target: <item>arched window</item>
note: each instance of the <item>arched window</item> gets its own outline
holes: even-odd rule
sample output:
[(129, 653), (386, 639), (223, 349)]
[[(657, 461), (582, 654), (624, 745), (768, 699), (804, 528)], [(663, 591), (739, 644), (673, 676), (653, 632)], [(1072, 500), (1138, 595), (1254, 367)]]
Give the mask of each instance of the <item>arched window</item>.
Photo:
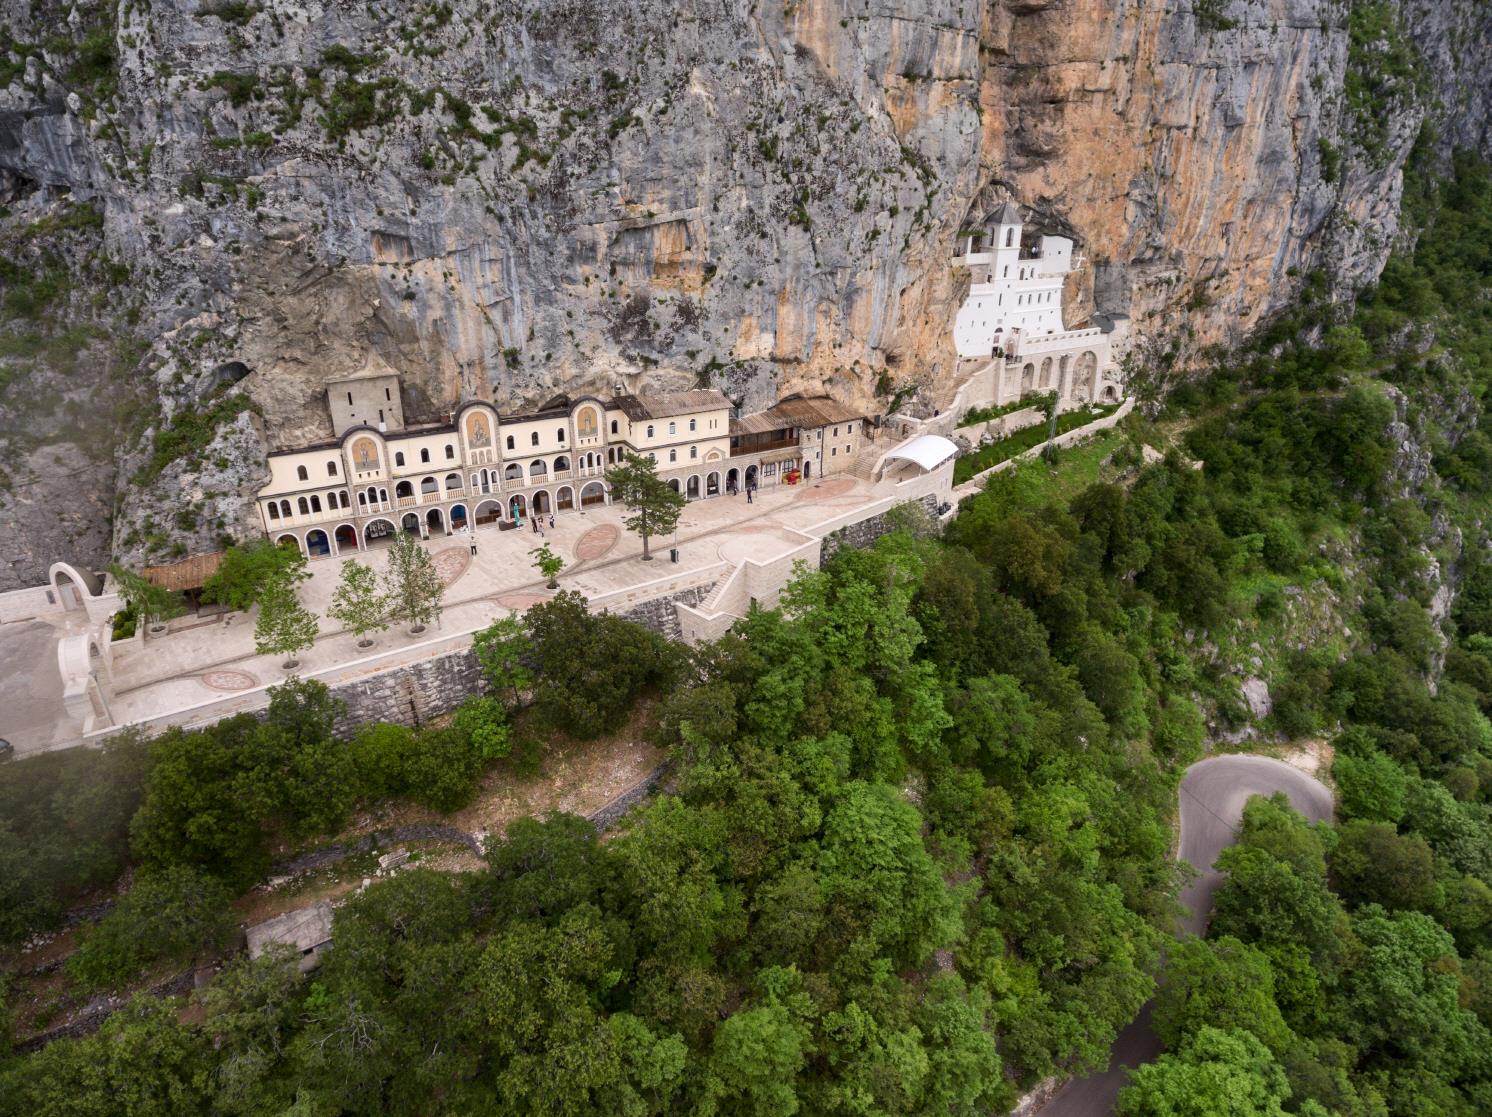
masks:
[(308, 480), (308, 473), (307, 468), (303, 465), (297, 467), (297, 478), (302, 481)]
[(445, 447), (445, 456), (447, 460), (453, 460), (455, 456), (454, 446), (448, 443)]
[(670, 421), (668, 425), (668, 433), (673, 436), (676, 432), (676, 422)]
[(338, 493), (340, 507), (345, 509), (350, 507), (350, 500), (345, 490)]
[(395, 457), (395, 466), (401, 467), (405, 465), (405, 460), (403, 452), (396, 452)]
[(1012, 246), (1013, 243), (1014, 227), (1007, 229), (1007, 235), (1005, 244), (1006, 248)]
[(506, 448), (509, 450), (515, 450), (515, 441), (513, 436), (509, 435), (506, 439)]
[(698, 457), (698, 446), (690, 446), (690, 456), (692, 460)]
[(689, 429), (692, 433), (697, 429), (697, 425), (696, 420), (691, 418), (689, 421)]
[(652, 425), (648, 425), (646, 429), (646, 436), (650, 438), (654, 437), (654, 428)]
[(420, 459), (422, 463), (428, 463), (430, 460), (429, 448), (421, 448), (420, 453)]
[(291, 514), (291, 507), (288, 500), (281, 500), (280, 505), (281, 513), (283, 517), (288, 518)]
[(564, 443), (566, 439), (566, 432), (564, 427), (559, 427), (556, 432), (557, 441), (560, 443)]
[(298, 498), (297, 504), (298, 511), (300, 515), (309, 515), (309, 506), (306, 498), (303, 496)]
[(677, 449), (670, 449), (669, 454), (669, 460), (671, 463), (677, 461)]
[(614, 435), (618, 434), (618, 421), (614, 419), (610, 423), (610, 433)]
[(272, 520), (279, 520), (279, 510), (274, 500), (267, 503), (268, 518)]
[(531, 432), (531, 446), (536, 447), (540, 444), (540, 439), (539, 432)]
[(315, 513), (320, 513), (322, 509), (320, 498), (318, 494), (313, 494), (310, 498), (311, 510)]
[(338, 473), (336, 461), (332, 460), (327, 463), (328, 475), (335, 477)]

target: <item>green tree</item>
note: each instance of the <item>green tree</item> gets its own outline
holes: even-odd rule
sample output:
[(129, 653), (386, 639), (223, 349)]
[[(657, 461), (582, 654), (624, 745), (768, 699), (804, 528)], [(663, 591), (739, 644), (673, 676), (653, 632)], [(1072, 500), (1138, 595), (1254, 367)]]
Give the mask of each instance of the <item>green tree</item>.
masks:
[(714, 1038), (709, 1065), (726, 1112), (747, 1117), (790, 1117), (801, 1109), (795, 1081), (802, 1068), (811, 1041), (805, 1029), (782, 1004), (771, 1004), (736, 1012), (720, 1024)]
[(455, 712), (453, 723), (457, 729), (468, 737), (477, 755), (484, 761), (496, 760), (508, 755), (512, 748), (511, 729), (507, 720), (507, 711), (501, 700), (487, 696), (473, 695), (465, 699)]
[(187, 611), (181, 595), (149, 581), (139, 574), (117, 564), (112, 564), (108, 569), (118, 584), (120, 594), (132, 612), (146, 622), (163, 622), (182, 615)]
[(668, 534), (676, 528), (686, 502), (684, 496), (657, 477), (655, 464), (651, 459), (628, 453), (621, 463), (608, 470), (605, 476), (614, 500), (620, 500), (632, 514), (624, 522), (624, 526), (641, 537), (643, 544), (643, 560), (651, 560), (650, 541), (653, 536)]
[(1399, 765), (1378, 749), (1369, 745), (1358, 755), (1339, 752), (1332, 762), (1332, 775), (1338, 787), (1343, 812), (1347, 818), (1396, 823), (1404, 814), (1407, 779)]
[(511, 709), (516, 709), (521, 703), (523, 693), (533, 685), (534, 677), (529, 665), (535, 652), (523, 619), (510, 613), (474, 635), (473, 649), (490, 687), (505, 697)]
[(203, 600), (245, 611), (260, 601), (267, 587), (276, 584), (297, 584), (309, 577), (306, 555), (291, 541), (276, 545), (265, 538), (245, 544), (228, 547), (218, 568), (203, 584)]
[(76, 953), (67, 961), (68, 972), (85, 988), (98, 989), (122, 986), (148, 965), (165, 959), (183, 964), (211, 956), (225, 947), (236, 932), (237, 921), (230, 907), (231, 895), (221, 882), (191, 867), (180, 864), (141, 874), (130, 889), (98, 925), (85, 934)]
[(327, 612), (330, 617), (339, 622), (358, 638), (358, 647), (365, 648), (374, 642), (367, 636), (370, 632), (386, 630), (389, 625), (387, 600), (379, 588), (377, 577), (372, 568), (354, 559), (348, 559), (343, 565), (339, 583)]
[(388, 605), (388, 620), (392, 623), (408, 622), (414, 635), (420, 633), (430, 621), (438, 620), (445, 587), (429, 555), (410, 532), (400, 532), (388, 552), (388, 568), (385, 576), (386, 598)]
[(1247, 1031), (1225, 1031), (1203, 1025), (1180, 1050), (1132, 1071), (1130, 1084), (1120, 1091), (1116, 1111), (1119, 1117), (1286, 1117), (1281, 1103), (1291, 1094), (1284, 1072), (1265, 1046)]
[(286, 656), (283, 669), (292, 670), (299, 665), (298, 654), (312, 647), (319, 631), (317, 619), (301, 602), (293, 585), (277, 581), (268, 584), (261, 594), (255, 628), (255, 647), (258, 654)]
[(1356, 820), (1344, 825), (1330, 860), (1330, 877), (1333, 888), (1350, 905), (1377, 903), (1390, 910), (1403, 909), (1431, 910), (1440, 900), (1440, 889), (1435, 878), (1433, 855), (1425, 840), (1414, 834), (1400, 836), (1391, 824)]
[(533, 564), (546, 580), (547, 587), (551, 589), (557, 588), (557, 576), (564, 569), (565, 563), (563, 558), (553, 552), (547, 542), (539, 547), (531, 550), (530, 554), (535, 556)]
[(1212, 941), (1189, 938), (1178, 943), (1167, 952), (1166, 979), (1157, 994), (1153, 1018), (1156, 1031), (1167, 1048), (1174, 1050), (1205, 1026), (1249, 1031), (1277, 1056), (1285, 1051), (1293, 1037), (1276, 1004), (1273, 972), (1268, 958), (1260, 951), (1228, 936)]

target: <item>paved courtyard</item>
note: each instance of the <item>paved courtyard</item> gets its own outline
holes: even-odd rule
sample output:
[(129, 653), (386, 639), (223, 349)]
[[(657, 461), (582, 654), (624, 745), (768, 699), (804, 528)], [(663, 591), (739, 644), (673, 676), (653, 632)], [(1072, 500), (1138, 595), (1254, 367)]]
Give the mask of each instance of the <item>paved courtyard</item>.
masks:
[[(386, 544), (362, 553), (311, 560), (301, 600), (320, 617), (321, 632), (313, 648), (302, 654), (297, 671), (334, 684), (448, 650), (450, 637), (474, 630), (552, 595), (533, 566), (532, 549), (546, 542), (567, 561), (558, 584), (593, 599), (613, 597), (612, 607), (624, 611), (632, 591), (648, 597), (647, 582), (693, 576), (696, 583), (710, 578), (710, 569), (751, 559), (766, 561), (803, 544), (802, 530), (886, 497), (889, 488), (851, 476), (840, 476), (801, 486), (779, 486), (757, 492), (751, 504), (740, 494), (690, 502), (675, 534), (652, 541), (653, 561), (643, 562), (641, 540), (623, 528), (624, 508), (606, 505), (559, 513), (543, 538), (527, 528), (500, 532), (495, 524), (476, 528), (477, 555), (470, 555), (471, 535), (433, 535), (425, 545), (447, 585), (441, 622), (415, 637), (404, 627), (373, 635), (373, 646), (364, 650), (326, 614), (344, 562), (353, 557), (382, 573), (388, 563)], [(254, 688), (283, 681), (282, 659), (254, 652), (253, 614), (232, 613), (220, 618), (180, 618), (166, 634), (114, 646), (112, 719), (121, 725), (244, 693), (243, 709), (262, 704)], [(0, 735), (12, 738), (19, 753), (43, 749), (77, 733), (63, 719), (54, 645), (64, 632), (58, 616), (0, 626)], [(235, 712), (232, 701), (213, 708), (216, 717)], [(669, 561), (669, 550), (677, 546), (679, 563)]]

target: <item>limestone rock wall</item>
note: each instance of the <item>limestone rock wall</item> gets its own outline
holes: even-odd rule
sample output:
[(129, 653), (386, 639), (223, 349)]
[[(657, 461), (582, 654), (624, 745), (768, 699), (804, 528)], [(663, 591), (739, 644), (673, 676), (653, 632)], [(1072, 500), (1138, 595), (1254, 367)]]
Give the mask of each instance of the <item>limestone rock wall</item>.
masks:
[[(1304, 273), (1324, 265), (1343, 294), (1375, 276), (1396, 229), (1401, 164), (1423, 115), (1410, 101), (1391, 106), (1389, 132), (1371, 159), (1354, 145), (1343, 96), (1349, 42), (1342, 0), (633, 0), (266, 0), (246, 5), (177, 0), (64, 6), (59, 0), (0, 0), (0, 230), (20, 230), (82, 201), (101, 210), (96, 250), (128, 271), (87, 313), (128, 305), (127, 329), (146, 352), (120, 381), (88, 365), (101, 391), (143, 398), (117, 432), (116, 468), (89, 479), (113, 510), (110, 550), (133, 562), (252, 531), (248, 500), (263, 477), (262, 450), (330, 434), (320, 391), (326, 380), (372, 366), (405, 374), (409, 420), (434, 419), (464, 395), (530, 405), (556, 392), (711, 382), (751, 409), (792, 390), (823, 390), (877, 412), (895, 388), (916, 388), (906, 406), (931, 411), (954, 391), (950, 326), (964, 291), (948, 265), (957, 231), (1013, 196), (1077, 243), (1088, 264), (1072, 281), (1069, 306), (1132, 314), (1138, 334), (1186, 353), (1239, 338), (1292, 298)], [(1486, 146), (1488, 15), (1474, 0), (1398, 0), (1431, 71), (1449, 139)], [(160, 432), (186, 427), (226, 391), (246, 392), (258, 413), (142, 474)], [(99, 542), (78, 534), (79, 560), (100, 562)], [(36, 573), (22, 560), (0, 576), (20, 585)], [(25, 486), (0, 511), (21, 517)], [(0, 440), (15, 422), (0, 403)]]

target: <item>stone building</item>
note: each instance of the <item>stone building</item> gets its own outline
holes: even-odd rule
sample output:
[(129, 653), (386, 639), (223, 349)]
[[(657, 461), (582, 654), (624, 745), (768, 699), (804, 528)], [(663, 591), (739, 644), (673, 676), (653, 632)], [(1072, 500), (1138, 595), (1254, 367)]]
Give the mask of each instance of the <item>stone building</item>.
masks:
[(848, 470), (870, 436), (866, 419), (861, 413), (831, 398), (790, 396), (765, 411), (731, 421), (730, 433), (731, 453), (736, 456), (756, 454), (761, 458), (761, 469), (768, 480), (798, 470), (805, 480)]
[[(603, 473), (630, 452), (653, 459), (661, 477), (691, 501), (794, 479), (777, 439), (769, 446), (739, 446), (730, 401), (716, 390), (569, 397), (557, 396), (535, 412), (503, 413), (487, 401), (464, 402), (442, 422), (404, 427), (397, 375), (380, 374), (335, 381), (327, 387), (335, 439), (268, 455), (271, 478), (256, 497), (265, 534), (276, 541), (293, 541), (311, 558), (357, 551), (390, 541), (400, 529), (426, 537), (487, 525), (513, 528), (534, 515), (556, 514), (611, 501)], [(792, 466), (810, 463), (817, 474), (822, 453), (835, 463), (852, 459), (865, 421), (832, 401), (795, 401), (805, 418), (779, 430), (791, 432)]]
[(1019, 208), (1007, 202), (988, 229), (965, 231), (953, 266), (968, 268), (972, 274), (970, 289), (955, 320), (954, 339), (962, 373), (990, 381), (983, 395), (999, 406), (1030, 393), (1056, 391), (1064, 406), (1088, 402), (1118, 402), (1125, 390), (1117, 363), (1127, 336), (1127, 318), (1099, 318), (1100, 325), (1069, 330), (1063, 318), (1064, 287), (1067, 276), (1083, 265), (1082, 257), (1074, 257), (1072, 240), (1058, 236), (1027, 237)]

